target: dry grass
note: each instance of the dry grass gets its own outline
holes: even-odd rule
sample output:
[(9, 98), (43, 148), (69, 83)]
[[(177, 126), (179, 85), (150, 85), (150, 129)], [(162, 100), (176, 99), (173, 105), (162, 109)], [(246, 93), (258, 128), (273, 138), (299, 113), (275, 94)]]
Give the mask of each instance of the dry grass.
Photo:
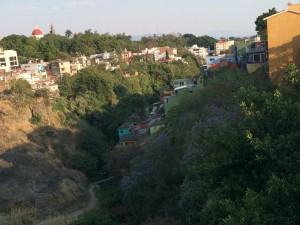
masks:
[(7, 100), (0, 100), (0, 122), (1, 126), (0, 127), (0, 153), (15, 146), (19, 144), (27, 141), (26, 134), (32, 131), (35, 127), (29, 122), (30, 114), (29, 109), (25, 108), (19, 109), (17, 110), (11, 102)]
[(41, 225), (67, 225), (76, 220), (76, 218), (71, 216), (63, 216), (52, 218), (50, 218), (41, 222), (36, 222), (36, 220), (34, 219), (28, 219), (27, 214), (23, 212), (14, 213), (13, 215), (7, 216), (0, 216), (0, 224), (3, 225), (24, 225), (30, 223), (28, 224)]
[(41, 223), (37, 223), (36, 225), (67, 225), (72, 222), (76, 220), (77, 219), (71, 216), (61, 216), (61, 217), (53, 219), (51, 218), (46, 220)]
[[(71, 131), (67, 132), (62, 129), (59, 116), (56, 112), (52, 112), (51, 108), (38, 102), (37, 109), (42, 116), (43, 124), (48, 126), (40, 126), (32, 125), (29, 121), (31, 113), (28, 107), (18, 109), (8, 100), (0, 99), (0, 220), (0, 225), (17, 225), (30, 224), (43, 218), (61, 213), (67, 213), (82, 207), (82, 204), (88, 201), (88, 194), (85, 177), (79, 172), (66, 168), (63, 163), (63, 159), (67, 158), (76, 151), (76, 137)], [(68, 216), (57, 217), (56, 220), (50, 219), (42, 224), (49, 225), (63, 225), (67, 224), (75, 218)], [(10, 215), (1, 215), (3, 212), (10, 212)]]

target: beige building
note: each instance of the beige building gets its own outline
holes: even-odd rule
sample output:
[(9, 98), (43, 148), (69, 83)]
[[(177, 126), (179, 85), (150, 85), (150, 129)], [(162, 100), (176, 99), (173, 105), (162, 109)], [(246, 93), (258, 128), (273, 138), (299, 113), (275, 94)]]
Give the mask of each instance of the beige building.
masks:
[(266, 18), (267, 22), (268, 47), (269, 57), (269, 72), (270, 78), (274, 81), (281, 82), (283, 78), (284, 71), (290, 63), (295, 63), (300, 68), (300, 4), (290, 4), (289, 2), (288, 9)]
[(18, 59), (17, 52), (13, 50), (3, 50), (1, 47), (0, 50), (0, 69), (5, 70), (5, 72), (9, 72), (13, 69), (17, 68), (19, 65)]
[(54, 61), (49, 63), (49, 70), (50, 70), (52, 75), (55, 76), (61, 76), (65, 74), (71, 74), (71, 65), (69, 61)]
[(231, 40), (227, 41), (223, 39), (219, 39), (221, 40), (217, 40), (219, 41), (215, 43), (215, 54), (218, 55), (223, 52), (226, 52), (224, 51), (231, 49), (229, 48), (235, 44), (234, 40)]

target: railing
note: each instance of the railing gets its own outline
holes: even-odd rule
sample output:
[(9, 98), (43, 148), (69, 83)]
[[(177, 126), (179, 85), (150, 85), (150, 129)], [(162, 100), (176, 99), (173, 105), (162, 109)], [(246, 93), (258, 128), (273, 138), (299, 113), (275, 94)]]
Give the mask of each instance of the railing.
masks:
[(265, 47), (261, 46), (260, 47), (250, 48), (251, 49), (246, 49), (246, 53), (254, 53), (267, 52), (267, 49)]

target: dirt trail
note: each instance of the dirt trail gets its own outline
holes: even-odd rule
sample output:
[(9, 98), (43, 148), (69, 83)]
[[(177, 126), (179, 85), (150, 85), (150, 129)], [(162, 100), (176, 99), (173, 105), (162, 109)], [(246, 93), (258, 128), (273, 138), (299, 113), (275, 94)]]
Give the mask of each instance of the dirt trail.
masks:
[(59, 223), (58, 222), (63, 220), (66, 218), (72, 219), (74, 220), (76, 219), (83, 214), (89, 211), (90, 211), (96, 207), (98, 202), (94, 189), (97, 186), (113, 179), (113, 177), (110, 177), (90, 184), (90, 186), (88, 190), (90, 195), (90, 199), (87, 206), (81, 209), (75, 211), (71, 213), (65, 215), (61, 215), (56, 217), (51, 217), (53, 218), (46, 219), (35, 224), (36, 225), (47, 225), (48, 223), (55, 224), (55, 222)]

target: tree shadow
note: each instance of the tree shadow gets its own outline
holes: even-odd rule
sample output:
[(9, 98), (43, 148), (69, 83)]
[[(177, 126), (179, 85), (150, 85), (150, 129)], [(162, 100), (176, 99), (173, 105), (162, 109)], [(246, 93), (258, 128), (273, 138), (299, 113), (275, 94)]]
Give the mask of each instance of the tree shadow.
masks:
[(285, 70), (289, 64), (294, 63), (296, 64), (299, 69), (300, 65), (300, 35), (293, 37), (289, 43), (284, 44), (273, 47), (271, 47), (269, 42), (269, 50), (268, 48), (269, 56), (269, 73), (271, 80), (275, 82), (282, 83), (283, 81), (283, 75)]

